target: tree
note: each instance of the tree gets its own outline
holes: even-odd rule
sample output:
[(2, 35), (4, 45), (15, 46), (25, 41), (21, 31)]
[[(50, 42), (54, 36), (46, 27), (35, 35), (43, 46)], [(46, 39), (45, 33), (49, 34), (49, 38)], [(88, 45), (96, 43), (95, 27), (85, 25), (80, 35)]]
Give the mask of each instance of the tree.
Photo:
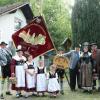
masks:
[(72, 29), (73, 45), (81, 43), (81, 44), (86, 41), (89, 42), (97, 42), (99, 47), (100, 47), (100, 38), (99, 40), (100, 34), (100, 0), (76, 0), (75, 4), (73, 8), (72, 15), (72, 21), (71, 19), (72, 25)]
[(17, 2), (26, 2), (30, 0), (0, 0), (0, 6), (3, 6), (13, 4)]
[(56, 47), (57, 48), (59, 47), (64, 39), (68, 37), (71, 37), (71, 26), (70, 28), (71, 24), (70, 17), (68, 10), (67, 12), (67, 8), (66, 10), (63, 5), (65, 5), (60, 1), (62, 0), (44, 0), (43, 11), (44, 17), (45, 17), (48, 28), (49, 31), (51, 35), (53, 40)]
[(34, 13), (34, 15), (41, 15), (45, 18), (46, 24), (48, 28), (50, 34), (54, 43), (56, 48), (58, 48), (64, 39), (68, 37), (71, 37), (71, 22), (70, 15), (67, 9), (65, 9), (63, 2), (60, 2), (63, 0), (30, 0), (31, 4), (32, 4), (32, 8)]

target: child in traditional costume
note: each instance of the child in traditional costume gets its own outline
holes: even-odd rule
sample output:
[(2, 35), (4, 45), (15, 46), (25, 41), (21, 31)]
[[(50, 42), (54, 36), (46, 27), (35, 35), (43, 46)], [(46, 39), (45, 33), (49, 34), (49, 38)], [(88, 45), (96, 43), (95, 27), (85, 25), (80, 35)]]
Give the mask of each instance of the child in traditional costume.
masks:
[(37, 68), (37, 72), (36, 70), (37, 75), (36, 80), (37, 78), (37, 83), (36, 88), (38, 96), (40, 94), (41, 92), (43, 96), (45, 91), (46, 93), (47, 89), (46, 78), (46, 68), (44, 66), (44, 61), (43, 61), (41, 56), (40, 55), (39, 62), (39, 66)]
[(35, 70), (34, 66), (33, 59), (32, 55), (28, 55), (27, 58), (28, 61), (25, 63), (24, 67), (25, 67), (26, 81), (26, 92), (25, 97), (27, 98), (29, 96), (28, 92), (32, 92), (32, 94), (35, 90), (36, 82)]
[(51, 97), (56, 97), (60, 90), (60, 86), (58, 82), (58, 76), (56, 72), (56, 66), (54, 65), (53, 64), (50, 68), (50, 72), (48, 74), (48, 92), (50, 93), (50, 97), (53, 96)]
[(16, 50), (17, 54), (13, 57), (11, 64), (11, 76), (16, 78), (16, 83), (12, 83), (12, 90), (16, 90), (17, 92), (16, 97), (21, 97), (22, 95), (21, 96), (21, 91), (25, 89), (25, 74), (24, 65), (26, 61), (26, 59), (23, 55), (23, 49), (22, 51), (21, 46), (18, 46), (18, 49)]

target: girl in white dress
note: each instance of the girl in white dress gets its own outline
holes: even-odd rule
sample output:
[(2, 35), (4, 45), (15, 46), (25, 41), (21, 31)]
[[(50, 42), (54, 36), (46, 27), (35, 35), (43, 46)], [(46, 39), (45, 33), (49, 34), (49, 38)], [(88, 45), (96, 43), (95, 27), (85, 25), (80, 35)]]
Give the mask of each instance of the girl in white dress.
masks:
[(28, 61), (26, 62), (24, 66), (26, 78), (26, 92), (25, 97), (28, 97), (29, 96), (28, 92), (32, 92), (35, 91), (36, 81), (35, 69), (34, 66), (33, 59), (32, 55), (28, 55), (27, 58)]
[(44, 62), (41, 57), (40, 55), (39, 62), (39, 67), (37, 67), (37, 75), (36, 80), (37, 78), (37, 83), (36, 88), (38, 96), (40, 92), (41, 93), (42, 93), (43, 96), (45, 91), (46, 93), (47, 89), (46, 78), (46, 68), (44, 66)]
[(55, 73), (56, 67), (56, 65), (52, 64), (54, 65), (50, 66), (50, 72), (48, 74), (48, 91), (50, 94), (50, 96), (56, 97), (60, 90), (60, 86), (58, 82), (58, 76), (56, 72)]

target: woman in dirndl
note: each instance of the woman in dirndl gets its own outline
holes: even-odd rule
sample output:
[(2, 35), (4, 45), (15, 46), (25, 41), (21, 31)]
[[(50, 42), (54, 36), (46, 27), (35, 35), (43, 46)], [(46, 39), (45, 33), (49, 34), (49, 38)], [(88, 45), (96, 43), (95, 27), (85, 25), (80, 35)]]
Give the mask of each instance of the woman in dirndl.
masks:
[(86, 43), (88, 42), (84, 43), (83, 52), (81, 55), (79, 63), (80, 67), (79, 72), (80, 70), (80, 81), (81, 87), (83, 90), (83, 92), (87, 92), (91, 93), (92, 91), (92, 86), (93, 82), (92, 84), (93, 80), (93, 70), (94, 66), (93, 65), (93, 61), (91, 55), (91, 54), (88, 50), (88, 43)]
[(54, 64), (50, 66), (50, 70), (48, 74), (48, 91), (50, 95), (50, 97), (56, 97), (60, 90), (60, 86), (58, 82), (58, 76), (56, 72), (56, 64), (55, 66)]
[(33, 92), (32, 93), (35, 91), (36, 83), (36, 79), (35, 70), (34, 66), (33, 59), (32, 55), (27, 55), (27, 61), (24, 66), (25, 72), (26, 79), (25, 77), (26, 81), (26, 87), (25, 85), (26, 89), (25, 97), (27, 98), (29, 95), (28, 91), (29, 92)]
[(39, 59), (39, 66), (37, 68), (36, 74), (37, 72), (36, 81), (37, 81), (36, 84), (36, 90), (39, 97), (41, 92), (42, 96), (44, 96), (44, 94), (47, 90), (47, 86), (46, 82), (47, 84), (46, 79), (46, 68), (44, 66), (44, 61), (42, 60), (42, 56), (40, 56)]
[(15, 77), (16, 79), (16, 83), (12, 83), (12, 90), (16, 90), (17, 94), (16, 92), (16, 98), (18, 98), (22, 96), (21, 93), (22, 90), (25, 90), (25, 74), (24, 65), (26, 61), (26, 57), (23, 56), (23, 51), (21, 47), (22, 46), (18, 46), (18, 49), (16, 50), (17, 54), (12, 58), (11, 67), (11, 77)]

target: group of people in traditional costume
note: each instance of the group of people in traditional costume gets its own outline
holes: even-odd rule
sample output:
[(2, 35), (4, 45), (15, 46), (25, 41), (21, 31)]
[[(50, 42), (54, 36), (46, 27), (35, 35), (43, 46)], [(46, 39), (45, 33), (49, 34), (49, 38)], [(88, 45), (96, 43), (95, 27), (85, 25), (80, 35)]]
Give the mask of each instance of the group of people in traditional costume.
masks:
[[(51, 98), (52, 97), (56, 97), (59, 93), (64, 94), (63, 87), (63, 80), (65, 72), (65, 69), (61, 69), (56, 66), (58, 65), (52, 64), (50, 67), (50, 69), (48, 73), (46, 70), (46, 66), (45, 68), (44, 62), (40, 55), (38, 63), (40, 64), (36, 67), (34, 65), (33, 59), (32, 55), (28, 54), (27, 56), (24, 56), (24, 53), (20, 45), (16, 51), (16, 55), (13, 56), (11, 51), (9, 47), (5, 47), (8, 45), (4, 42), (1, 42), (0, 47), (1, 47), (0, 52), (0, 63), (2, 75), (1, 88), (2, 90), (0, 96), (1, 99), (4, 99), (4, 85), (6, 77), (7, 79), (7, 86), (6, 95), (12, 95), (11, 90), (10, 92), (11, 89), (16, 91), (16, 96), (17, 98), (22, 97), (23, 94), (26, 99), (29, 95), (45, 96), (45, 92), (48, 92)], [(95, 43), (93, 43), (90, 45), (88, 44), (90, 43), (86, 42), (83, 44), (83, 48), (81, 51), (79, 45), (75, 46), (75, 50), (71, 50), (70, 52), (65, 53), (62, 51), (60, 51), (58, 52), (62, 54), (62, 56), (68, 57), (70, 61), (69, 67), (70, 87), (71, 91), (75, 91), (76, 86), (76, 82), (78, 87), (78, 88), (84, 90), (82, 91), (91, 93), (93, 89), (96, 89), (96, 80), (98, 80), (98, 91), (100, 91), (100, 51)], [(89, 52), (89, 46), (92, 46), (91, 47), (91, 52)], [(77, 82), (76, 81), (77, 78)], [(10, 85), (11, 83), (11, 87)]]
[[(22, 96), (26, 98), (30, 95), (44, 96), (46, 91), (47, 92), (50, 94), (50, 97), (56, 97), (58, 94), (60, 90), (60, 86), (58, 82), (58, 76), (56, 72), (56, 65), (52, 64), (50, 67), (50, 71), (47, 73), (46, 69), (44, 65), (44, 61), (42, 60), (42, 56), (39, 56), (39, 60), (38, 62), (39, 64), (35, 69), (32, 55), (28, 54), (25, 57), (23, 51), (21, 47), (22, 46), (18, 46), (18, 49), (16, 51), (16, 55), (12, 57), (12, 60), (10, 62), (9, 69), (9, 71), (7, 66), (6, 69), (7, 67), (7, 71), (4, 69), (3, 68), (6, 66), (7, 62), (5, 64), (6, 58), (6, 57), (2, 59), (1, 63), (2, 67), (1, 66), (2, 70), (3, 70), (2, 73), (2, 77), (4, 73), (8, 74), (10, 74), (5, 76), (9, 77), (9, 85), (11, 81), (11, 88), (11, 89), (16, 91), (16, 96), (17, 98), (22, 97)], [(6, 92), (7, 95), (12, 95), (10, 89)], [(3, 98), (4, 100), (4, 92), (2, 92), (0, 96), (2, 100)], [(6, 48), (6, 46), (8, 44), (4, 44)], [(2, 78), (3, 79), (2, 82), (5, 80)], [(2, 89), (3, 90), (4, 90), (3, 86)], [(10, 86), (8, 86), (9, 88), (10, 88)], [(10, 73), (7, 73), (8, 72)], [(22, 92), (23, 91), (25, 92)]]
[(83, 43), (83, 47), (81, 52), (80, 50), (80, 46), (78, 44), (75, 48), (75, 50), (71, 50), (70, 52), (63, 54), (64, 56), (69, 57), (70, 61), (69, 69), (70, 79), (70, 87), (71, 91), (76, 91), (75, 89), (76, 85), (76, 81), (77, 79), (77, 84), (78, 88), (83, 90), (83, 92), (87, 92), (92, 93), (93, 90), (96, 89), (96, 81), (97, 79), (99, 83), (98, 90), (99, 92), (100, 90), (100, 50), (98, 49), (97, 48), (97, 44), (95, 43), (89, 44), (88, 42), (84, 42), (86, 43)]
[(32, 95), (35, 95), (34, 92), (38, 92), (37, 93), (38, 96), (42, 95), (43, 97), (45, 92), (49, 92), (50, 94), (50, 96), (56, 97), (59, 92), (60, 88), (59, 84), (57, 80), (58, 78), (56, 72), (55, 74), (56, 67), (57, 66), (53, 65), (50, 67), (50, 71), (48, 74), (44, 65), (44, 61), (42, 59), (40, 55), (39, 60), (39, 67), (38, 65), (36, 69), (34, 66), (34, 64), (33, 60), (32, 55), (27, 55), (27, 57), (26, 59), (23, 55), (23, 52), (20, 48), (19, 50), (18, 48), (17, 53), (12, 59), (11, 66), (11, 76), (14, 77), (14, 75), (17, 79), (17, 83), (16, 84), (12, 84), (12, 90), (16, 90), (17, 94), (16, 92), (16, 97), (20, 97), (22, 96), (22, 92), (20, 91), (24, 90), (25, 92), (24, 97), (28, 97), (29, 96), (29, 92), (32, 92)]

